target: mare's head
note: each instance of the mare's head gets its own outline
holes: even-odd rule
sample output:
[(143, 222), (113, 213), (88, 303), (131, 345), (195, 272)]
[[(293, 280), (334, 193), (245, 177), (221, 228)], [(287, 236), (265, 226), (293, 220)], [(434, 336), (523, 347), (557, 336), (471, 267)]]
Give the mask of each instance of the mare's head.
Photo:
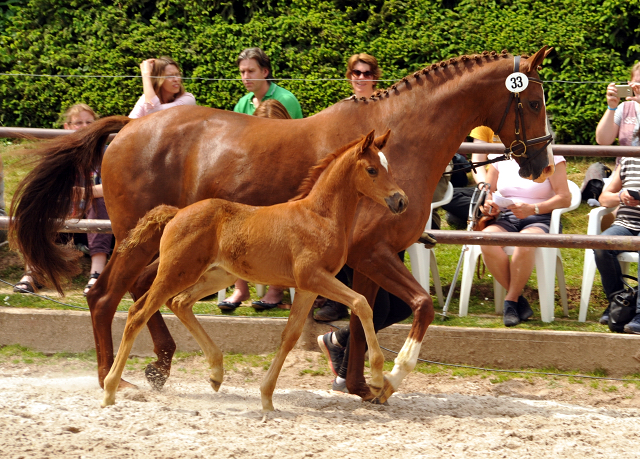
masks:
[(545, 46), (531, 57), (527, 58), (516, 56), (506, 62), (508, 67), (502, 76), (507, 79), (497, 86), (499, 94), (495, 94), (496, 99), (505, 100), (505, 105), (496, 107), (500, 112), (493, 113), (493, 123), (499, 126), (496, 131), (506, 148), (505, 152), (509, 151), (520, 165), (520, 176), (540, 183), (553, 174), (554, 170), (553, 154), (550, 146), (551, 138), (548, 127), (544, 94), (537, 70), (552, 49)]
[(404, 192), (396, 183), (392, 176), (387, 159), (382, 150), (386, 143), (390, 134), (389, 130), (383, 135), (374, 139), (374, 131), (372, 131), (353, 147), (356, 158), (355, 182), (358, 192), (387, 207), (395, 214), (403, 213), (407, 209), (408, 198)]

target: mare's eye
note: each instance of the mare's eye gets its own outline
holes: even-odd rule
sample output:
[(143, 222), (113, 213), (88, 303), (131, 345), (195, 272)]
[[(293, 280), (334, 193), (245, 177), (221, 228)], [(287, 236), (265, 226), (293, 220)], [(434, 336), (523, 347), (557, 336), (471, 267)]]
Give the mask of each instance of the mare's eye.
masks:
[(529, 104), (532, 110), (536, 111), (540, 110), (541, 105), (540, 102), (536, 101), (530, 101)]
[(376, 176), (377, 174), (377, 169), (373, 167), (369, 167), (368, 166), (367, 171), (370, 176)]

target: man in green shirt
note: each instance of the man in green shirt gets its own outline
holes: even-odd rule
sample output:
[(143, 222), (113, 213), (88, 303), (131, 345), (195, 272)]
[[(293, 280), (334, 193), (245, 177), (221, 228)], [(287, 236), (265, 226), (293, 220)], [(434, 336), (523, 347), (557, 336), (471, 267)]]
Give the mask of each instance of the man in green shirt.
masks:
[(269, 80), (273, 78), (271, 69), (270, 60), (264, 52), (259, 48), (249, 48), (242, 51), (238, 57), (237, 62), (243, 83), (246, 88), (250, 92), (241, 98), (235, 106), (233, 111), (252, 115), (263, 100), (273, 99), (277, 100), (283, 104), (293, 119), (302, 118), (302, 111), (299, 103), (296, 98), (292, 93)]

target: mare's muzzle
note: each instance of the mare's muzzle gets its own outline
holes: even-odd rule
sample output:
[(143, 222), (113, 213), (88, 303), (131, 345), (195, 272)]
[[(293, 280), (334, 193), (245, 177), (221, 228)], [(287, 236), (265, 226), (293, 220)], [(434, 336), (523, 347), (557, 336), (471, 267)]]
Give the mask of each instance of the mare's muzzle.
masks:
[(408, 197), (404, 193), (396, 192), (395, 194), (389, 197), (385, 198), (385, 202), (386, 202), (390, 210), (395, 214), (400, 214), (406, 211), (408, 203)]

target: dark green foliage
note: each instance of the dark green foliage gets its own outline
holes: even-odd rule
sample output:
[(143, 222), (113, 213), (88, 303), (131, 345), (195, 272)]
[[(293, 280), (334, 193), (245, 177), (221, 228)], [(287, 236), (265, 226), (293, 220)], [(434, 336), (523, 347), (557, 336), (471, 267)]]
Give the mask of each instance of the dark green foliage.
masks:
[[(245, 47), (260, 46), (272, 57), (275, 78), (311, 79), (344, 78), (346, 58), (354, 52), (369, 52), (379, 59), (385, 79), (397, 79), (430, 63), (458, 55), (506, 49), (514, 53), (533, 53), (544, 44), (556, 47), (540, 72), (544, 80), (599, 81), (595, 84), (546, 83), (545, 88), (549, 110), (559, 143), (593, 143), (596, 124), (606, 108), (604, 94), (607, 81), (627, 81), (630, 67), (640, 55), (640, 0), (473, 0), (451, 1), (421, 0), (226, 0), (122, 0), (114, 3), (95, 0), (11, 0), (0, 2), (0, 72), (61, 75), (139, 75), (140, 60), (168, 54), (181, 63), (185, 77), (204, 78), (184, 82), (200, 104), (229, 110), (246, 91), (239, 81), (209, 81), (205, 78), (238, 78), (235, 57)], [(80, 78), (0, 76), (0, 125), (53, 127), (60, 112), (73, 103), (85, 101), (103, 115), (128, 114), (142, 90), (139, 78)], [(298, 96), (306, 116), (310, 115), (351, 94), (348, 83), (337, 81), (288, 81), (279, 83)]]

